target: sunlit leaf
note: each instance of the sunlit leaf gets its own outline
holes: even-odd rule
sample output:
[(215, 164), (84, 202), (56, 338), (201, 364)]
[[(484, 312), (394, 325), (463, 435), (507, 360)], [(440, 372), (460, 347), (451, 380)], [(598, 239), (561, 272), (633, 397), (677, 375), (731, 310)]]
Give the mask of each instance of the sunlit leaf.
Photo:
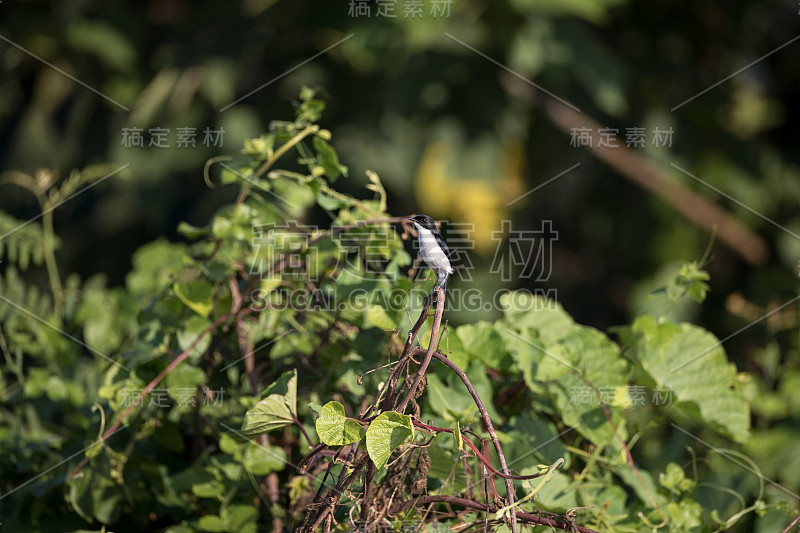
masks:
[(319, 416), (316, 420), (316, 429), (321, 441), (328, 445), (344, 445), (359, 441), (364, 435), (364, 429), (357, 421), (346, 418), (344, 407), (341, 403), (333, 401), (323, 406), (322, 410)]
[(382, 413), (371, 422), (366, 434), (367, 451), (378, 469), (383, 468), (388, 461), (392, 453), (395, 449), (414, 435), (414, 428), (410, 416), (391, 411)]

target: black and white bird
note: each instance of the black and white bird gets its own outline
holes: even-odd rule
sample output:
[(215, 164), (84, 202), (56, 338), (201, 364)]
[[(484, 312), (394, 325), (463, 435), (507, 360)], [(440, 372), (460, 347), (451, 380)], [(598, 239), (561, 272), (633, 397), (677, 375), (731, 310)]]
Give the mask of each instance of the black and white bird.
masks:
[(444, 240), (437, 230), (434, 220), (430, 217), (426, 215), (416, 215), (408, 219), (413, 222), (418, 233), (418, 238), (420, 253), (424, 261), (436, 274), (437, 280), (435, 287), (441, 287), (443, 291), (449, 277), (454, 271), (451, 265), (451, 261), (450, 252)]

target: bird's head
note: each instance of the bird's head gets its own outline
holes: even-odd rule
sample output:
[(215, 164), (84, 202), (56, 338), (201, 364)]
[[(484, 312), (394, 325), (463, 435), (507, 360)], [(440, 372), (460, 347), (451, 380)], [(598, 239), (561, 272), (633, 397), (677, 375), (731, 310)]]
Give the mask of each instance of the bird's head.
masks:
[(421, 214), (407, 218), (412, 222), (421, 227), (432, 231), (436, 231), (436, 225), (434, 220), (429, 216)]

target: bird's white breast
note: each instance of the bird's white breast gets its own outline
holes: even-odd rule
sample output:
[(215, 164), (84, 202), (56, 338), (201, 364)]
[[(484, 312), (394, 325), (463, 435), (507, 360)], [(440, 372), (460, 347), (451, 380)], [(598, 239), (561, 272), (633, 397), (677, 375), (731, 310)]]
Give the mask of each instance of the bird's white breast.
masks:
[(447, 257), (438, 244), (435, 237), (431, 231), (415, 223), (416, 228), (418, 232), (418, 237), (420, 248), (420, 252), (424, 261), (433, 269), (439, 269), (443, 270), (449, 274), (453, 274), (453, 270)]

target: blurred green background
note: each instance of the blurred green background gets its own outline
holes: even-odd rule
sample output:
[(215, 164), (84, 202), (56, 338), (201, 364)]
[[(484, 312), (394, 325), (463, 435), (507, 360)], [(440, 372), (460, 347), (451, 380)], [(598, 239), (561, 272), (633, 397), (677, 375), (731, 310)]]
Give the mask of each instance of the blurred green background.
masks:
[[(287, 105), (303, 86), (322, 87), (330, 100), (322, 121), (351, 176), (340, 187), (362, 196), (366, 169), (377, 171), (389, 191), (392, 214), (420, 212), (455, 223), (474, 224), (471, 280), (454, 280), (453, 287), (477, 286), (488, 295), (501, 288), (551, 289), (576, 321), (601, 328), (627, 322), (646, 302), (646, 294), (672, 276), (682, 260), (700, 260), (709, 244), (710, 299), (701, 307), (690, 304), (671, 310), (674, 318), (692, 320), (724, 339), (727, 354), (748, 377), (758, 441), (747, 450), (768, 474), (792, 486), (800, 486), (800, 459), (776, 456), (788, 428), (796, 428), (800, 407), (779, 375), (798, 368), (796, 304), (778, 308), (797, 297), (796, 268), (800, 252), (798, 138), (800, 58), (800, 16), (795, 2), (626, 2), (618, 0), (423, 1), (414, 13), (415, 2), (283, 1), (15, 2), (0, 3), (0, 169), (32, 174), (45, 167), (65, 178), (72, 169), (99, 163), (130, 166), (55, 209), (60, 268), (86, 277), (103, 272), (111, 285), (122, 284), (134, 249), (162, 235), (178, 241), (177, 223), (205, 224), (218, 207), (232, 201), (235, 190), (206, 186), (202, 170), (209, 157), (240, 152), (243, 140), (268, 130), (270, 118), (292, 115)], [(506, 283), (490, 272), (503, 219), (515, 230), (536, 231), (548, 220), (557, 233), (549, 279), (522, 278)], [(571, 127), (616, 128), (618, 146), (603, 161), (594, 150), (572, 145)], [(35, 198), (20, 188), (1, 185), (0, 209), (24, 220), (39, 214)], [(723, 238), (688, 218), (680, 208), (703, 213), (715, 205), (738, 223)], [(681, 187), (681, 199), (645, 187), (654, 176)], [(123, 129), (142, 128), (145, 147), (124, 147)], [(196, 128), (196, 147), (177, 147), (177, 128)], [(168, 148), (149, 146), (151, 128), (169, 128)], [(204, 129), (224, 130), (223, 147), (207, 147), (202, 142)], [(625, 148), (628, 128), (644, 128), (645, 146)], [(671, 146), (653, 146), (653, 131), (673, 130)], [(493, 317), (494, 312), (452, 314), (455, 322)], [(394, 4), (395, 18), (378, 12)], [(328, 223), (323, 213), (305, 223)]]
[[(616, 159), (625, 149), (627, 130), (642, 127), (645, 145), (626, 150), (726, 210), (767, 243), (768, 255), (749, 263), (718, 238), (713, 248), (711, 301), (700, 320), (723, 337), (742, 325), (724, 302), (733, 292), (762, 310), (795, 296), (793, 265), (800, 256), (796, 199), (800, 190), (794, 122), (800, 45), (789, 45), (677, 109), (670, 110), (796, 36), (797, 7), (791, 3), (676, 4), (537, 0), (423, 2), (417, 11), (413, 2), (290, 2), (253, 0), (229, 4), (173, 0), (137, 3), (65, 2), (5, 2), (1, 8), (0, 157), (2, 168), (34, 173), (39, 168), (52, 168), (61, 176), (96, 162), (130, 167), (56, 209), (62, 269), (88, 275), (102, 271), (116, 285), (129, 269), (132, 250), (162, 234), (175, 239), (177, 222), (205, 223), (217, 207), (232, 199), (224, 188), (210, 190), (202, 181), (202, 167), (210, 156), (238, 153), (244, 139), (266, 131), (269, 117), (288, 116), (287, 104), (303, 85), (324, 87), (330, 101), (324, 124), (335, 133), (334, 144), (351, 170), (350, 189), (362, 191), (366, 168), (378, 172), (391, 191), (391, 212), (403, 214), (420, 211), (452, 222), (474, 224), (473, 283), (490, 292), (499, 282), (489, 272), (503, 218), (511, 220), (512, 230), (536, 230), (548, 219), (559, 234), (552, 256), (552, 273), (546, 283), (521, 280), (519, 286), (557, 290), (558, 298), (580, 321), (602, 327), (626, 321), (654, 280), (679, 259), (698, 259), (711, 238), (709, 232), (681, 216), (670, 202), (640, 186), (572, 141), (570, 130), (556, 125), (543, 107), (560, 102), (519, 78), (525, 78), (580, 110), (580, 118), (617, 131)], [(38, 213), (34, 198), (19, 188), (3, 186), (0, 207), (21, 219)], [(124, 146), (124, 128), (143, 129), (143, 148)], [(196, 128), (196, 147), (177, 147), (178, 128)], [(224, 129), (222, 147), (204, 146), (203, 131)], [(152, 128), (168, 129), (167, 148), (149, 146)], [(670, 146), (653, 146), (655, 128), (673, 131)], [(672, 162), (734, 198), (728, 199), (670, 166)], [(515, 199), (580, 162), (580, 166), (514, 203)], [(763, 341), (763, 328), (739, 338)], [(101, 97), (64, 74), (107, 96)]]

